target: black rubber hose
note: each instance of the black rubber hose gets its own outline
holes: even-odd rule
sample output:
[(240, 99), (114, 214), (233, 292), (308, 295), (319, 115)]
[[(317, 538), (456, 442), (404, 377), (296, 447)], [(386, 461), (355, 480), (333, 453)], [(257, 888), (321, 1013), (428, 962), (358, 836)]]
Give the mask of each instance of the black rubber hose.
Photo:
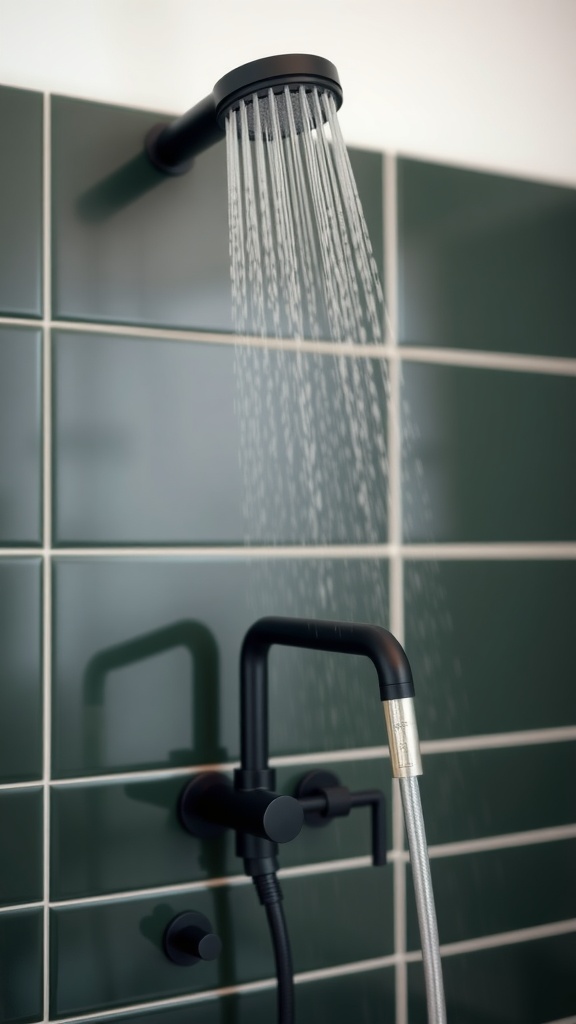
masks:
[(254, 881), (261, 903), (265, 906), (274, 952), (278, 985), (277, 990), (277, 1024), (294, 1024), (294, 989), (292, 960), (290, 944), (282, 903), (282, 895), (276, 874), (254, 876)]

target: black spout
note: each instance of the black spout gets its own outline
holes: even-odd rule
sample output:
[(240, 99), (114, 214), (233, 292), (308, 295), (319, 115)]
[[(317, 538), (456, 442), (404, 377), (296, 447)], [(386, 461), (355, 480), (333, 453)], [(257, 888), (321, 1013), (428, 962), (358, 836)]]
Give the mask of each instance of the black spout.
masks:
[(241, 651), (241, 769), (239, 773), (242, 788), (263, 784), (251, 780), (268, 766), (268, 688), (267, 671), (268, 653), (271, 646), (279, 645), (366, 656), (373, 662), (378, 676), (381, 700), (387, 701), (414, 696), (414, 688), (410, 666), (403, 648), (393, 635), (383, 627), (345, 622), (270, 617), (258, 620), (246, 634)]

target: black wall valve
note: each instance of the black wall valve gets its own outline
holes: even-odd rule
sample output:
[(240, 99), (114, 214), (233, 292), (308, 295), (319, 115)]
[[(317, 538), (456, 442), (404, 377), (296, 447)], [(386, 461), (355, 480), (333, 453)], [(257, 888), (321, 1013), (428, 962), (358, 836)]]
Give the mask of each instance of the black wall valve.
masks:
[(171, 921), (164, 934), (164, 950), (168, 958), (174, 963), (181, 966), (191, 966), (203, 961), (210, 961), (215, 959), (219, 956), (222, 946), (220, 938), (213, 933), (211, 924), (208, 918), (196, 911), (188, 911), (180, 914)]
[(187, 785), (180, 796), (179, 811), (180, 819), (186, 830), (198, 838), (205, 839), (217, 838), (230, 828), (244, 834), (277, 843), (289, 842), (299, 834), (304, 822), (304, 814), (298, 800), (290, 796), (280, 795), (265, 788), (256, 788), (244, 790), (235, 789), (227, 776), (217, 772), (205, 772), (196, 776)]
[(304, 776), (298, 783), (295, 794), (304, 812), (305, 823), (312, 827), (322, 827), (328, 824), (334, 817), (347, 816), (354, 807), (370, 806), (371, 812), (372, 838), (372, 857), (374, 866), (384, 866), (386, 862), (387, 839), (386, 830), (386, 815), (384, 794), (379, 790), (369, 790), (352, 793), (348, 788), (342, 785), (338, 776), (330, 772), (322, 771), (313, 771)]

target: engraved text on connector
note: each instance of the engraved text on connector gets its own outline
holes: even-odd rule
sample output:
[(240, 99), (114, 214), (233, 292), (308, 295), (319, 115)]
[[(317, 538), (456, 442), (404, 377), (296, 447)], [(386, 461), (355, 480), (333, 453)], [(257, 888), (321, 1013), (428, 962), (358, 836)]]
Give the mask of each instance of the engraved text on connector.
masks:
[(390, 751), (392, 771), (393, 776), (397, 778), (404, 778), (423, 774), (413, 697), (409, 697), (383, 702), (384, 711)]

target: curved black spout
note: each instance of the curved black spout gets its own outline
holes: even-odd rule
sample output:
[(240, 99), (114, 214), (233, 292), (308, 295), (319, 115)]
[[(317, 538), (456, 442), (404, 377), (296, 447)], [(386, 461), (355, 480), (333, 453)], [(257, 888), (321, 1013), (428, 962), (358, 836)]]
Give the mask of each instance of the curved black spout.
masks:
[(268, 690), (267, 671), (268, 653), (271, 646), (279, 645), (366, 656), (374, 663), (378, 676), (381, 700), (387, 701), (414, 696), (414, 688), (410, 666), (402, 646), (390, 632), (383, 628), (372, 625), (333, 621), (267, 617), (257, 621), (246, 634), (242, 647), (240, 668), (241, 684), (241, 774), (243, 785), (250, 786), (250, 773), (257, 773), (268, 767)]

